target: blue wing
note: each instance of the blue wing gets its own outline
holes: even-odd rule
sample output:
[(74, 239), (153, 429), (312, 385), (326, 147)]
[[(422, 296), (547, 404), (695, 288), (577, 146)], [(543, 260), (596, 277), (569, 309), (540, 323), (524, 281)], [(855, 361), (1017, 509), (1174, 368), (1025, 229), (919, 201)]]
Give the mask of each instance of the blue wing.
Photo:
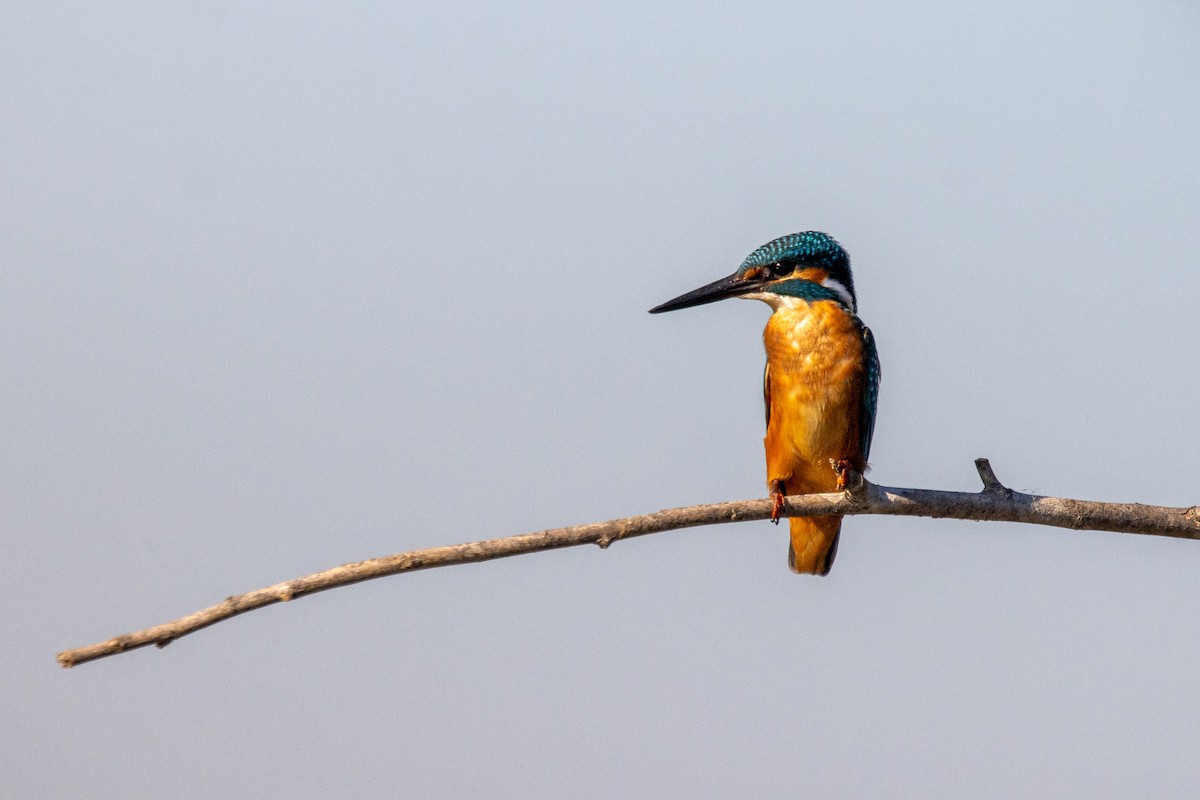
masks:
[(864, 462), (868, 460), (874, 430), (881, 374), (881, 368), (872, 332), (863, 325), (863, 350), (865, 377), (862, 405), (860, 412), (861, 451)]

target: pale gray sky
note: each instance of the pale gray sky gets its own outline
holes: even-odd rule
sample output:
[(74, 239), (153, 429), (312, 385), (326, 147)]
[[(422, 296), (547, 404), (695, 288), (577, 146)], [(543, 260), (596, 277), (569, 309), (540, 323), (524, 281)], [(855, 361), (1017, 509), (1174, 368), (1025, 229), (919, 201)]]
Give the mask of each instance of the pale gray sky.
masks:
[(7, 797), (733, 797), (1046, 798), (1197, 797), (1200, 783), (1193, 743), (1200, 718), (1200, 544), (999, 524), (861, 517), (847, 520), (835, 571), (822, 580), (789, 574), (785, 528), (745, 523), (388, 579), (253, 613), (175, 643), (62, 672), (53, 653), (182, 615), (235, 593), (367, 556), (765, 493), (760, 388), (763, 304), (731, 302), (652, 318), (646, 308), (730, 272), (755, 245), (797, 229), (829, 230), (851, 251), (863, 316), (877, 334), (884, 374), (871, 477), (889, 485), (977, 489), (971, 459), (987, 455), (1010, 486), (1067, 496), (1180, 505), (1200, 503), (1200, 322), (1200, 14), (1191, 3), (1011, 3), (988, 5), (755, 2), (720, 5), (432, 3), (56, 5), (12, 2), (1, 30), (0, 449), (5, 658), (0, 793)]

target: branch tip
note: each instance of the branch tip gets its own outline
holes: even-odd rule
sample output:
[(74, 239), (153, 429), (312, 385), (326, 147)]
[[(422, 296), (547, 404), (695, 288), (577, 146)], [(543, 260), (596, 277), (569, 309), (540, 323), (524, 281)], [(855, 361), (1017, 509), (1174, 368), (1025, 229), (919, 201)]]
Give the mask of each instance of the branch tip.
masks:
[(991, 494), (1006, 494), (1010, 492), (998, 479), (993, 470), (987, 458), (976, 458), (975, 465), (978, 473), (983, 483), (984, 487), (983, 492)]

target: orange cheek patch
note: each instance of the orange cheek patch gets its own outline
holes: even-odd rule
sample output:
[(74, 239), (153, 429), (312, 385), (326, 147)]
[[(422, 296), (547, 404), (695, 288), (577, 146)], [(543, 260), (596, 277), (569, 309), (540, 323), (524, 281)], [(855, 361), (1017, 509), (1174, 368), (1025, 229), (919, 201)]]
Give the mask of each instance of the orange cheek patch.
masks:
[(817, 268), (806, 268), (794, 274), (792, 277), (806, 280), (818, 284), (822, 284), (828, 277), (828, 273), (824, 270)]

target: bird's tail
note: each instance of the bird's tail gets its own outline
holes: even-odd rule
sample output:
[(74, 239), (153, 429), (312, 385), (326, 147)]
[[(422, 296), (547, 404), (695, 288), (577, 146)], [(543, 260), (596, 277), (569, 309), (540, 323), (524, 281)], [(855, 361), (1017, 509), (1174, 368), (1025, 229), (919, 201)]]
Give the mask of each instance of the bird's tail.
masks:
[(819, 517), (791, 517), (790, 522), (790, 543), (788, 557), (789, 566), (793, 572), (806, 574), (827, 575), (833, 564), (837, 549), (842, 517), (838, 516), (821, 516)]

